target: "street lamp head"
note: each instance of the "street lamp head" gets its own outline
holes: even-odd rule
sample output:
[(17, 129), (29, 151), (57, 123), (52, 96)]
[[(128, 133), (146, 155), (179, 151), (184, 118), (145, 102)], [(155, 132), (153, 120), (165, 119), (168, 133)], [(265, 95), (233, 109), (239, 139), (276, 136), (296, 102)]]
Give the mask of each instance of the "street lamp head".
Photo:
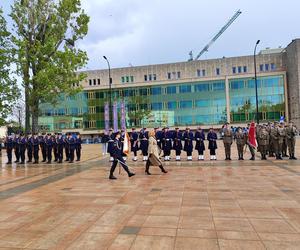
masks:
[(107, 60), (107, 57), (105, 56), (102, 57), (106, 60)]
[(260, 42), (260, 40), (257, 40), (256, 44), (257, 46)]

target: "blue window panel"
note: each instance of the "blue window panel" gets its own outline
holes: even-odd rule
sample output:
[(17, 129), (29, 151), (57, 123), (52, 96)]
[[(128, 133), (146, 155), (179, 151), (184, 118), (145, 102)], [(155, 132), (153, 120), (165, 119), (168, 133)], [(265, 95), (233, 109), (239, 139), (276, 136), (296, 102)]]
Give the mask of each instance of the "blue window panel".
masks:
[(192, 108), (193, 106), (193, 102), (191, 101), (180, 101), (180, 108)]
[(83, 107), (83, 110), (82, 108), (83, 113), (88, 113), (88, 107)]
[(61, 108), (59, 109), (58, 110), (58, 115), (61, 116), (65, 115), (65, 109)]
[(156, 81), (157, 79), (157, 78), (156, 74), (153, 74), (153, 80)]
[(269, 64), (265, 64), (265, 71), (269, 71)]
[(210, 100), (208, 99), (205, 99), (201, 100), (196, 100), (195, 103), (195, 107), (201, 108), (202, 107), (206, 107), (210, 106)]
[(213, 121), (212, 116), (208, 115), (198, 115), (196, 116), (195, 117), (195, 122), (199, 124), (209, 124), (213, 123)]
[(220, 68), (216, 68), (216, 75), (220, 75)]
[(161, 95), (162, 91), (162, 88), (160, 87), (155, 87), (151, 88), (151, 94), (154, 95)]
[(260, 67), (260, 71), (264, 71), (264, 65), (262, 64), (260, 64), (259, 69)]
[(206, 70), (204, 68), (202, 71), (202, 75), (203, 77), (206, 76)]
[(243, 72), (246, 73), (247, 71), (247, 66), (243, 66)]
[(163, 105), (161, 104), (163, 103), (153, 103), (151, 104), (152, 110), (162, 110)]
[(170, 86), (166, 87), (166, 93), (169, 94), (176, 94), (176, 86)]
[(146, 94), (147, 96), (147, 89), (145, 88), (143, 89), (139, 89), (139, 95), (145, 96)]
[(218, 83), (214, 83), (213, 86), (213, 90), (216, 91), (225, 90), (225, 83), (224, 82), (220, 82)]
[(233, 89), (240, 89), (244, 88), (244, 81), (242, 80), (235, 80), (237, 81), (232, 81), (230, 84), (230, 88)]
[(238, 73), (242, 73), (242, 67), (240, 66), (238, 66)]
[(232, 73), (235, 74), (236, 74), (236, 67), (232, 67)]
[(144, 81), (147, 81), (148, 80), (148, 76), (146, 75), (144, 75)]
[(190, 93), (191, 91), (191, 85), (182, 85), (180, 86), (179, 87), (179, 92), (182, 93)]
[(77, 115), (78, 113), (78, 108), (71, 108), (71, 115)]
[(271, 70), (276, 70), (276, 66), (275, 63), (271, 63)]
[(213, 104), (215, 106), (220, 106), (218, 107), (222, 106), (226, 106), (226, 101), (225, 96), (224, 98), (218, 99), (214, 99)]
[(209, 91), (209, 84), (198, 84), (194, 86), (195, 92)]
[(231, 105), (235, 106), (242, 105), (245, 103), (245, 99), (242, 97), (235, 97), (231, 98)]
[(175, 101), (171, 101), (173, 102), (168, 102), (167, 105), (169, 110), (172, 110), (177, 109), (177, 102)]

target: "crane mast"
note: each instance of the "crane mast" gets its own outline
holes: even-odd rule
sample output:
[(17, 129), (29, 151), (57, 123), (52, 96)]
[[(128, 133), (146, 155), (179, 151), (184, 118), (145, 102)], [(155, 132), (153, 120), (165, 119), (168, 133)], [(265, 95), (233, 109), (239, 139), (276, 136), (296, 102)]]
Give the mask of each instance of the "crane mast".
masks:
[(189, 61), (196, 60), (198, 60), (201, 56), (203, 54), (208, 51), (209, 47), (223, 34), (226, 30), (239, 16), (242, 13), (239, 9), (229, 20), (221, 29), (212, 39), (201, 51), (195, 58), (195, 59), (192, 58), (192, 54), (190, 51), (190, 57)]

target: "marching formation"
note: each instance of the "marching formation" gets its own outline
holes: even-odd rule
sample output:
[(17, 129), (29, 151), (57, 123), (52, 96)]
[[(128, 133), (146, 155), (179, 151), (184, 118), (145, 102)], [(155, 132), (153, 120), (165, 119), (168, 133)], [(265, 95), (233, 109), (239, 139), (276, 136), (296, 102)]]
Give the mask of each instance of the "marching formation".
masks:
[[(267, 155), (270, 157), (276, 157), (277, 161), (283, 159), (282, 157), (288, 157), (292, 160), (296, 160), (295, 153), (295, 144), (298, 131), (294, 124), (290, 123), (286, 125), (282, 122), (269, 123), (257, 126), (253, 122), (246, 127), (239, 127), (237, 128), (229, 127), (229, 123), (224, 124), (220, 132), (220, 139), (223, 140), (225, 155), (225, 160), (231, 160), (231, 148), (233, 143), (236, 143), (238, 155), (238, 160), (244, 160), (244, 152), (248, 147), (251, 155), (250, 160), (255, 160), (255, 151), (260, 152), (262, 160), (267, 160)], [(155, 137), (157, 141), (157, 146), (161, 152), (159, 155), (166, 161), (170, 161), (171, 157), (171, 152), (174, 151), (176, 161), (181, 161), (183, 153), (184, 152), (188, 161), (192, 161), (193, 152), (196, 151), (200, 162), (204, 160), (204, 153), (207, 147), (210, 154), (210, 160), (217, 160), (218, 136), (212, 127), (206, 134), (200, 126), (194, 133), (187, 127), (184, 132), (177, 128), (170, 130), (167, 126), (161, 130), (154, 128)], [(138, 132), (133, 127), (130, 134), (131, 150), (133, 153), (132, 161), (137, 161), (139, 150), (142, 157), (143, 161), (147, 161), (149, 156), (149, 133), (145, 127)], [(110, 161), (113, 161), (113, 156), (114, 134), (111, 129), (104, 141), (107, 145), (107, 151), (110, 155)], [(125, 131), (120, 131), (120, 143), (124, 142)], [(122, 156), (126, 161), (126, 154)], [(204, 142), (207, 141), (208, 145)]]
[(7, 152), (7, 156), (8, 160), (7, 164), (12, 164), (12, 156), (14, 151), (16, 159), (14, 163), (25, 164), (25, 160), (27, 155), (27, 163), (39, 164), (40, 152), (41, 150), (42, 162), (46, 162), (50, 164), (54, 158), (54, 162), (61, 163), (63, 162), (64, 154), (65, 151), (65, 161), (73, 164), (76, 152), (76, 161), (80, 161), (81, 155), (81, 146), (82, 142), (81, 137), (79, 133), (75, 134), (67, 133), (65, 136), (60, 133), (56, 134), (47, 133), (49, 134), (32, 134), (28, 133), (27, 135), (21, 133), (21, 134), (10, 135), (5, 138), (4, 143)]

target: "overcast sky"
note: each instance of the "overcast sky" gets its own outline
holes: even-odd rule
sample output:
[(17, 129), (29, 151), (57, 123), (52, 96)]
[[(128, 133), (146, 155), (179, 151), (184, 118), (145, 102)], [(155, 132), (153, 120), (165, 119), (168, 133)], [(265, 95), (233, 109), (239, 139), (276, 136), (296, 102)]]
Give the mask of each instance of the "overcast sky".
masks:
[[(93, 69), (106, 68), (106, 63), (101, 56), (106, 55), (109, 59), (112, 67), (121, 67), (185, 61), (189, 58), (188, 54), (191, 49), (195, 55), (201, 50), (239, 8), (243, 12), (231, 26), (201, 58), (204, 59), (252, 54), (256, 40), (261, 39), (259, 49), (270, 47), (287, 46), (294, 38), (300, 38), (300, 20), (299, 15), (300, 1), (294, 0), (277, 1), (272, 0), (162, 0), (82, 0), (82, 5), (91, 18), (88, 36), (80, 43), (80, 47), (87, 50), (90, 59), (86, 69)], [(7, 13), (13, 0), (1, 0), (1, 4)]]

